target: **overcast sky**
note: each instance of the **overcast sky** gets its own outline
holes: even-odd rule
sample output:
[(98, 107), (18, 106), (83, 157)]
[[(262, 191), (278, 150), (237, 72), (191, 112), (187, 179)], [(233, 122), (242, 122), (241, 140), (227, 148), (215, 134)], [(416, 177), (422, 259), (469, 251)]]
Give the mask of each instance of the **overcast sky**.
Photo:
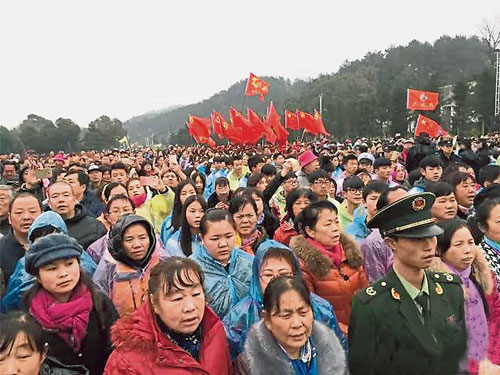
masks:
[(60, 117), (69, 117), (83, 127), (103, 113), (125, 121), (132, 116), (178, 104), (188, 104), (205, 99), (253, 73), (294, 78), (314, 77), (321, 73), (335, 72), (344, 60), (362, 58), (368, 51), (383, 50), (392, 45), (406, 44), (413, 39), (432, 42), (442, 35), (477, 35), (482, 19), (500, 14), (500, 0), (477, 0), (470, 2), (453, 0), (313, 1), (237, 1), (168, 1), (107, 1), (0, 0), (0, 125), (16, 126), (29, 114), (34, 113), (54, 120)]

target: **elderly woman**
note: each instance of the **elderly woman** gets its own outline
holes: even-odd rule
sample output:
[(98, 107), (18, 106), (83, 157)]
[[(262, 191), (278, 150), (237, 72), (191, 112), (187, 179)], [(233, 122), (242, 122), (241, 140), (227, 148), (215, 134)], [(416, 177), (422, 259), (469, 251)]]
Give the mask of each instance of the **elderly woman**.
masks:
[(314, 320), (313, 308), (309, 291), (300, 277), (280, 276), (271, 281), (265, 291), (263, 301), (263, 319), (251, 328), (242, 353), (235, 362), (235, 375), (257, 375), (278, 374), (282, 375), (323, 374), (344, 374), (346, 370), (346, 357), (338, 338), (328, 327), (319, 322)]
[(110, 300), (106, 296), (96, 289), (92, 282), (86, 274), (80, 270), (79, 260), (83, 249), (76, 240), (64, 234), (50, 234), (34, 242), (26, 254), (26, 271), (37, 278), (35, 285), (26, 293), (25, 304), (30, 313), (41, 325), (47, 334), (48, 354), (66, 365), (83, 365), (88, 369), (91, 375), (101, 375), (108, 357), (111, 351), (110, 328), (117, 317), (117, 312)]
[(153, 375), (157, 374), (182, 375), (230, 375), (230, 358), (223, 326), (216, 314), (207, 306), (204, 288), (204, 274), (195, 261), (180, 257), (172, 257), (152, 268), (147, 301), (132, 315), (117, 322), (112, 331), (114, 350), (109, 359), (104, 372), (105, 375)]
[(355, 293), (369, 284), (362, 266), (362, 257), (359, 248), (353, 239), (341, 232), (336, 207), (329, 201), (319, 201), (309, 205), (299, 215), (298, 220), (303, 234), (295, 237), (291, 240), (290, 245), (300, 259), (304, 279), (310, 291), (322, 297), (331, 303), (344, 332), (347, 332), (351, 307), (351, 301)]

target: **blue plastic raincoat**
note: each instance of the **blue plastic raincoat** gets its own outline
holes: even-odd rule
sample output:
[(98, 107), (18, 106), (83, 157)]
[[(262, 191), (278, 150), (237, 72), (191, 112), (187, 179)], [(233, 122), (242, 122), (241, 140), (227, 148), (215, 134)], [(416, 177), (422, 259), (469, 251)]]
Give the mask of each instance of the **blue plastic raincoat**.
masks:
[(344, 228), (344, 233), (353, 237), (358, 244), (367, 237), (372, 232), (367, 226), (366, 219), (367, 215), (367, 211), (364, 207), (360, 206), (360, 207), (356, 208), (353, 214), (353, 221), (347, 225), (345, 229)]
[[(169, 238), (164, 247), (168, 256), (178, 256), (185, 257), (184, 253), (181, 246), (181, 230), (179, 229)], [(192, 235), (192, 241), (191, 246), (192, 254), (197, 253), (202, 245), (201, 238), (196, 235)]]

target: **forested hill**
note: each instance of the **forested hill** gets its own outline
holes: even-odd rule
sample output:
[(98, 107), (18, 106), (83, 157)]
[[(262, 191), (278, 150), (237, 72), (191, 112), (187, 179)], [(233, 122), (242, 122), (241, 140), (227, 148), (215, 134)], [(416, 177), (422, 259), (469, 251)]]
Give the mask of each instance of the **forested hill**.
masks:
[[(268, 101), (273, 100), (280, 113), (286, 108), (310, 111), (319, 107), (319, 95), (323, 93), (323, 121), (331, 134), (338, 137), (359, 136), (375, 136), (406, 132), (408, 124), (417, 115), (406, 110), (406, 89), (410, 87), (425, 90), (436, 90), (448, 85), (454, 85), (451, 99), (455, 104), (454, 117), (443, 119), (448, 125), (453, 122), (454, 128), (469, 133), (478, 123), (484, 120), (487, 131), (491, 124), (494, 102), (494, 70), (487, 44), (476, 37), (453, 37), (443, 36), (432, 44), (413, 41), (405, 46), (393, 46), (382, 52), (369, 52), (362, 59), (346, 62), (334, 73), (321, 75), (308, 82), (301, 81), (291, 82), (282, 78), (262, 77), (272, 85), (264, 104), (255, 97), (246, 98), (246, 104), (263, 115)], [(227, 116), (230, 105), (240, 109), (246, 79), (202, 102), (177, 108), (165, 113), (153, 114), (144, 118), (140, 117), (129, 120), (124, 125), (132, 139), (142, 141), (153, 133), (159, 141), (165, 141), (171, 133), (179, 133), (171, 141), (182, 143), (191, 141), (184, 125), (188, 114), (208, 116), (214, 109)], [(429, 116), (441, 122), (442, 112), (439, 108)], [(476, 82), (471, 87), (470, 82)]]
[[(228, 89), (220, 92), (207, 99), (197, 103), (178, 107), (169, 111), (161, 113), (152, 113), (142, 116), (138, 116), (124, 122), (124, 127), (127, 131), (132, 141), (136, 141), (143, 142), (146, 137), (155, 136), (155, 143), (160, 142), (166, 144), (168, 137), (179, 132), (187, 133), (185, 126), (188, 114), (205, 117), (209, 117), (213, 110), (219, 111), (224, 117), (229, 120), (228, 111), (231, 105), (240, 110), (243, 103), (243, 93), (245, 89), (246, 79), (234, 84)], [(277, 108), (283, 108), (284, 101), (299, 95), (306, 83), (299, 80), (292, 82), (287, 79), (262, 76), (261, 78), (270, 83), (271, 87), (268, 95), (266, 99), (272, 98)], [(262, 115), (266, 114), (266, 108), (269, 100), (264, 103), (260, 102), (258, 97), (246, 97), (245, 102), (245, 108), (247, 105)]]

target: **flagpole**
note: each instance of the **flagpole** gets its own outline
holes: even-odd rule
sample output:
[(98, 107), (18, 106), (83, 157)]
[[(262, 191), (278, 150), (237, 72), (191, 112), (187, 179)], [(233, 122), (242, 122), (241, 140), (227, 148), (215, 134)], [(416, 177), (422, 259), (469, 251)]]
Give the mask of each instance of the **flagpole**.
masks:
[(246, 99), (246, 95), (244, 94), (243, 94), (243, 100), (242, 105), (240, 111), (242, 114), (243, 112), (243, 111)]

